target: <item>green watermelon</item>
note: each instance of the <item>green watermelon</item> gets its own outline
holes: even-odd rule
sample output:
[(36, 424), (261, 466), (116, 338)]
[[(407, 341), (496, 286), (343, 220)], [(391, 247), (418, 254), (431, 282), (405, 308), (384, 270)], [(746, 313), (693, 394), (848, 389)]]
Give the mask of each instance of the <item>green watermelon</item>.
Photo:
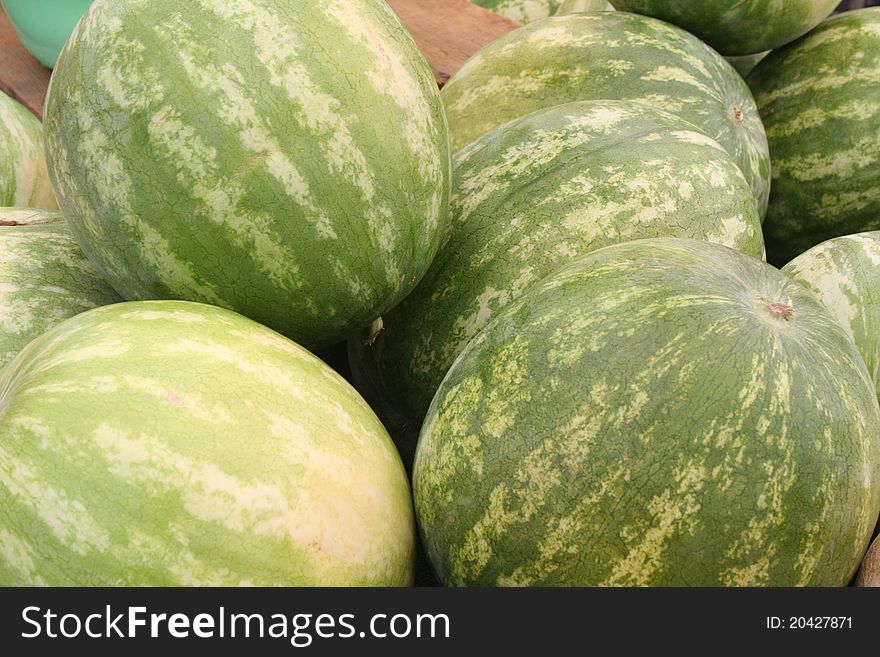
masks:
[(383, 316), (382, 330), (371, 339), (350, 339), (350, 352), (355, 383), (389, 428), (406, 462), (412, 457), (419, 426), (442, 379), (464, 346), (503, 308), (531, 286), (575, 257), (616, 242), (656, 236), (691, 237), (719, 242), (759, 258), (763, 257), (761, 226), (747, 182), (728, 154), (716, 143), (679, 117), (643, 105), (614, 101), (585, 101), (558, 106), (510, 123), (485, 135), (455, 155), (451, 226), (437, 258), (422, 282), (397, 308)]
[(782, 270), (812, 290), (824, 303), (842, 326), (849, 332), (860, 352), (876, 387), (880, 384), (880, 302), (880, 232), (868, 232), (831, 239), (816, 246), (788, 263)]
[(525, 24), (552, 16), (579, 12), (609, 10), (614, 10), (607, 0), (471, 0), (476, 4), (493, 11), (513, 21)]
[(562, 15), (574, 13), (594, 11), (613, 11), (614, 7), (610, 3), (605, 0), (563, 0), (559, 5), (554, 15)]
[(65, 218), (89, 258), (100, 265), (115, 289), (126, 299), (181, 298), (231, 308), (314, 348), (332, 345), (395, 305), (414, 287), (433, 259), (447, 219), (450, 170), (448, 135), (436, 81), (410, 35), (386, 3), (373, 0), (212, 0), (98, 0), (81, 21), (58, 60), (49, 92), (45, 123), (50, 171)]
[(734, 158), (752, 187), (762, 216), (769, 194), (770, 170), (766, 136), (751, 94), (744, 81), (723, 58), (687, 32), (653, 19), (620, 12), (596, 12), (548, 18), (514, 31), (477, 52), (447, 84), (442, 93), (455, 149), (460, 148), (497, 126), (537, 110), (572, 101), (606, 99), (639, 101), (682, 116), (719, 142)]
[(725, 58), (737, 71), (741, 76), (746, 77), (770, 52), (766, 51), (757, 54), (737, 56), (727, 56)]
[(0, 92), (0, 207), (9, 206), (22, 206), (55, 209), (57, 205), (50, 183), (43, 151), (43, 140), (39, 121), (24, 107), (4, 93)]
[(53, 211), (24, 208), (0, 208), (0, 370), (32, 340), (63, 320), (92, 308), (117, 302), (119, 298), (86, 259), (58, 213)]
[(831, 19), (800, 40), (769, 54), (748, 77), (765, 125), (772, 155), (773, 187), (764, 229), (769, 260), (779, 267), (823, 240), (842, 235), (880, 229), (880, 46), (880, 7), (846, 13)]
[(694, 34), (706, 43), (725, 55), (748, 55), (776, 48), (792, 41), (806, 33), (828, 17), (839, 4), (839, 0), (687, 0), (609, 0), (618, 10), (651, 16), (681, 27)]
[(467, 346), (442, 383), (422, 430), (414, 470), (414, 500), (428, 555), (444, 583), (452, 585), (779, 585), (845, 585), (856, 571), (880, 509), (880, 408), (863, 362), (848, 335), (812, 293), (768, 265), (718, 245), (681, 239), (652, 239), (611, 246), (574, 261), (512, 304)]
[(492, 11), (513, 21), (524, 23), (528, 23), (551, 16), (559, 6), (561, 0), (471, 0), (476, 4)]
[(34, 340), (0, 375), (0, 585), (140, 586), (241, 585), (402, 585), (412, 580), (415, 533), (409, 485), (399, 457), (379, 421), (353, 389), (324, 363), (286, 338), (231, 311), (179, 300), (118, 303), (75, 316)]

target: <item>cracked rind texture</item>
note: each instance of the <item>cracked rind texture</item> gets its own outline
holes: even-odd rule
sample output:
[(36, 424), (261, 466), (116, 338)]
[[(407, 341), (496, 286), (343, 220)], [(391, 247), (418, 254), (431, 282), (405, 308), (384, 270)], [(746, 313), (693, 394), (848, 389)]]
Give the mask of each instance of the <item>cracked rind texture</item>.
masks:
[(456, 155), (449, 230), (435, 261), (420, 284), (398, 307), (383, 316), (383, 329), (371, 343), (354, 336), (349, 345), (355, 383), (386, 424), (407, 462), (412, 458), (419, 427), (439, 383), (460, 351), (499, 311), (533, 285), (574, 258), (613, 243), (649, 237), (676, 236), (715, 241), (761, 259), (763, 255), (761, 224), (746, 180), (724, 149), (681, 118), (643, 105), (614, 101), (585, 101), (558, 106), (507, 124), (477, 140)]
[(880, 229), (880, 99), (880, 7), (845, 13), (827, 21), (803, 38), (768, 55), (747, 78), (764, 121), (772, 155), (772, 190), (764, 227), (769, 261), (779, 267), (818, 243), (837, 236)]
[(60, 56), (49, 89), (45, 127), (50, 173), (64, 214), (82, 248), (124, 298), (182, 298), (234, 309), (312, 348), (328, 347), (395, 305), (411, 290), (430, 265), (447, 221), (451, 161), (446, 124), (436, 82), (410, 35), (386, 3), (364, 0), (197, 0), (184, 5), (176, 0), (97, 1), (88, 11)]
[(848, 335), (809, 290), (762, 262), (717, 245), (682, 239), (653, 239), (614, 245), (579, 259), (514, 302), (468, 345), (443, 381), (422, 430), (414, 470), (414, 496), (426, 550), (439, 577), (448, 585), (845, 585), (856, 572), (880, 510), (880, 408), (863, 362)]
[(811, 30), (829, 16), (839, 4), (839, 0), (610, 0), (617, 9), (649, 16), (666, 21), (687, 30), (724, 55), (748, 55), (780, 47), (796, 39)]
[(867, 232), (832, 239), (815, 246), (786, 265), (782, 271), (810, 288), (852, 337), (861, 354), (876, 388), (880, 371), (880, 232)]
[(42, 128), (37, 118), (22, 105), (4, 93), (0, 91), (0, 207), (34, 207), (48, 209), (57, 209), (57, 203), (50, 182), (43, 150)]
[(66, 319), (92, 308), (117, 302), (121, 300), (86, 259), (58, 212), (28, 208), (0, 208), (0, 370), (32, 340)]
[(762, 217), (769, 196), (770, 160), (764, 129), (749, 89), (735, 70), (717, 53), (683, 30), (651, 18), (618, 12), (597, 12), (548, 18), (512, 32), (480, 50), (449, 80), (442, 93), (455, 150), (463, 147), (489, 130), (538, 110), (576, 100), (625, 100), (639, 102), (679, 115), (720, 143), (737, 162), (749, 182)]
[(0, 376), (0, 579), (1, 585), (148, 586), (404, 585), (412, 582), (415, 532), (409, 484), (396, 450), (374, 414), (351, 386), (316, 357), (279, 334), (230, 311), (189, 301), (144, 301), (106, 306), (72, 318), (31, 343)]

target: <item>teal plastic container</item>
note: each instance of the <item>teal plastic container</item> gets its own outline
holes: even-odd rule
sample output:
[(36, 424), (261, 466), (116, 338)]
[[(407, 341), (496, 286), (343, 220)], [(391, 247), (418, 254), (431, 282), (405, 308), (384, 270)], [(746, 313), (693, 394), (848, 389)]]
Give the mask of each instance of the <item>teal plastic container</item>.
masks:
[(3, 5), (13, 24), (23, 44), (43, 65), (52, 69), (60, 52), (76, 24), (91, 4), (92, 0), (2, 0)]

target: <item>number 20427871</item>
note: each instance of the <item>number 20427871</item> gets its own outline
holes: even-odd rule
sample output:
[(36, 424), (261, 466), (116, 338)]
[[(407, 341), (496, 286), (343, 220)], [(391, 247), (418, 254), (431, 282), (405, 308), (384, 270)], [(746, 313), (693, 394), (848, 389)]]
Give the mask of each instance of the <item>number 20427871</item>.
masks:
[(840, 616), (796, 616), (786, 617), (768, 616), (766, 619), (766, 629), (852, 629), (852, 617)]

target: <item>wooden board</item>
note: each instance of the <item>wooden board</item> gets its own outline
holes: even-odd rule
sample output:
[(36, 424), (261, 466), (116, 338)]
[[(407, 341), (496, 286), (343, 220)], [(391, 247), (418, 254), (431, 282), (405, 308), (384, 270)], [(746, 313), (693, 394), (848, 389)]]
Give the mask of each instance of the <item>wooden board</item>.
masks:
[(517, 28), (518, 24), (465, 0), (387, 0), (409, 29), (431, 66), (438, 83), (442, 86), (464, 63), (469, 57), (484, 46)]
[[(470, 56), (482, 47), (516, 28), (517, 24), (464, 0), (387, 0), (410, 30), (432, 68), (438, 83), (442, 86), (449, 78)], [(50, 72), (23, 48), (5, 12), (0, 8), (0, 89), (20, 102), (41, 119)]]
[(20, 102), (41, 119), (42, 111), (51, 71), (44, 67), (24, 49), (5, 11), (0, 7), (0, 89)]

